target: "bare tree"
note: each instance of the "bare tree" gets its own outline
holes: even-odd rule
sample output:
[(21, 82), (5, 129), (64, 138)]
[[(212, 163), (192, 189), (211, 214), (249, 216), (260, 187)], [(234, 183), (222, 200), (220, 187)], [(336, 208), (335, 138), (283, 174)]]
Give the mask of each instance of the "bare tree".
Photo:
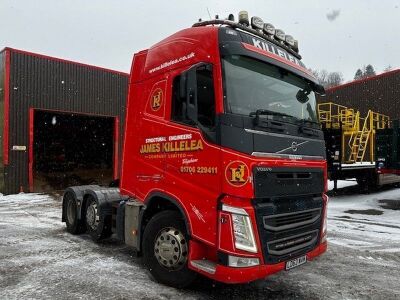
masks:
[(320, 84), (327, 88), (339, 85), (343, 83), (344, 79), (342, 73), (338, 72), (329, 72), (324, 69), (320, 69), (322, 70), (311, 70), (311, 71), (315, 77), (316, 77)]
[(342, 73), (338, 72), (330, 72), (327, 79), (327, 86), (325, 87), (332, 87), (337, 86), (342, 84), (344, 80)]
[(383, 71), (386, 72), (392, 71), (393, 69), (393, 68), (390, 64), (386, 67), (385, 67)]

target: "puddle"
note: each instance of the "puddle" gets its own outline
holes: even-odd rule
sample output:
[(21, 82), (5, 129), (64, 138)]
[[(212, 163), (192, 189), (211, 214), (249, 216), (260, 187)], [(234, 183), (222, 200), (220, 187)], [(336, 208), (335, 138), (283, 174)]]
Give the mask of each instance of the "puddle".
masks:
[(400, 200), (386, 199), (382, 199), (384, 200), (379, 200), (378, 202), (382, 204), (379, 206), (385, 209), (396, 210), (400, 210)]
[(383, 211), (374, 209), (367, 209), (365, 210), (348, 210), (343, 212), (351, 214), (356, 214), (373, 215), (382, 215), (383, 213)]

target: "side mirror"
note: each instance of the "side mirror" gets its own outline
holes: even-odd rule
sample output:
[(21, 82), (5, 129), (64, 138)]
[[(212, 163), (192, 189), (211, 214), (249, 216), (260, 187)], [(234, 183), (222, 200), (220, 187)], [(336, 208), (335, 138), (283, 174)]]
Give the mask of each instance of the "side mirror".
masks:
[(301, 103), (303, 104), (307, 102), (309, 99), (308, 95), (310, 94), (310, 91), (304, 90), (299, 90), (296, 95), (296, 99)]

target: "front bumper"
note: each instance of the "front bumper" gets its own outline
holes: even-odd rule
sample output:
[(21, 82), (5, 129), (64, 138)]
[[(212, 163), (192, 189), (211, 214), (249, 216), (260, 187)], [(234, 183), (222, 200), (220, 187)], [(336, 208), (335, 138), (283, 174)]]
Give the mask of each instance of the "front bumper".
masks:
[[(272, 274), (285, 270), (285, 262), (280, 262), (280, 263), (269, 265), (261, 265), (252, 267), (240, 268), (229, 267), (221, 265), (217, 265), (214, 274), (212, 274), (196, 269), (200, 273), (208, 277), (217, 281), (229, 284), (233, 284), (246, 283), (260, 279), (262, 279)], [(308, 262), (324, 253), (327, 249), (327, 242), (321, 244), (311, 251), (306, 253)]]

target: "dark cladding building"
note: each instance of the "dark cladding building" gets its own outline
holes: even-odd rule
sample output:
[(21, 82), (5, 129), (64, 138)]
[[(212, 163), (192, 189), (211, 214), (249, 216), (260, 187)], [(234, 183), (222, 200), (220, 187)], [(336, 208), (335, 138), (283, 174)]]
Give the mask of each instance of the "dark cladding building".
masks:
[(119, 177), (119, 170), (122, 147), (122, 139), (129, 74), (9, 48), (5, 48), (0, 54), (0, 192), (9, 194), (24, 191), (44, 191), (62, 189), (69, 185), (97, 183), (104, 184)]
[(389, 116), (393, 119), (400, 119), (400, 69), (395, 70), (371, 77), (365, 79), (353, 81), (333, 88), (327, 89), (325, 97), (318, 97), (318, 103), (327, 102), (332, 102), (346, 106), (360, 111), (361, 116), (366, 116), (369, 109)]

